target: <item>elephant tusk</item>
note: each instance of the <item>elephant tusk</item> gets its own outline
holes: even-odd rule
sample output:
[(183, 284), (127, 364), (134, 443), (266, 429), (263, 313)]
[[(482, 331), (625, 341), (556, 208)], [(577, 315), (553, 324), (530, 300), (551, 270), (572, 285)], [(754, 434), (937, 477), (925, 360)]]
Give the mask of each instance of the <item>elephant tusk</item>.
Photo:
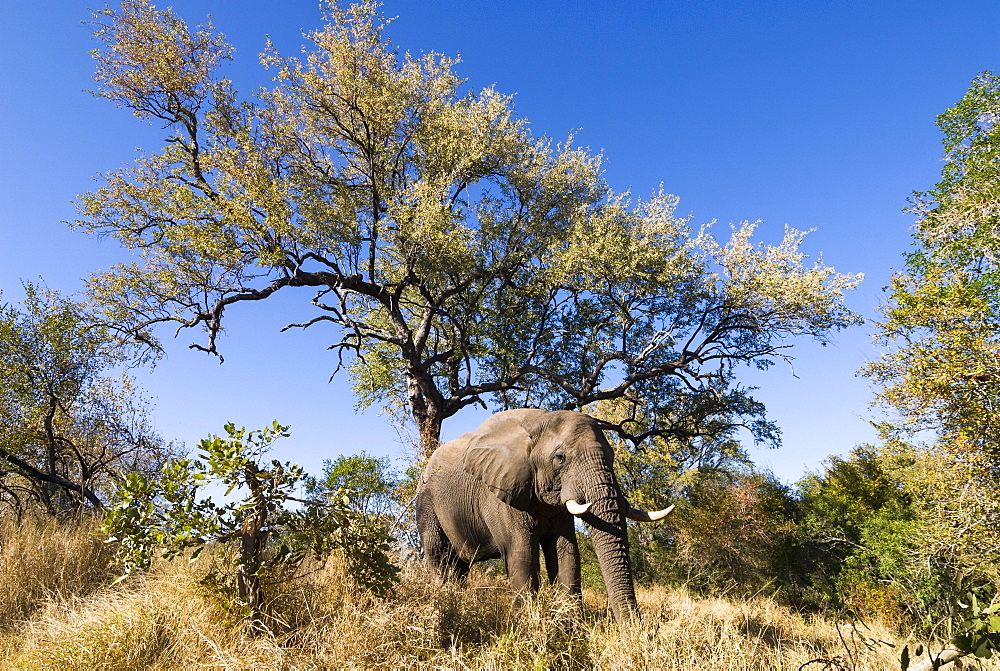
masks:
[(570, 499), (564, 503), (571, 514), (579, 516), (587, 512), (593, 504), (593, 502), (589, 502), (585, 504), (581, 504), (574, 499)]
[(648, 522), (657, 521), (664, 518), (674, 510), (675, 506), (671, 505), (663, 510), (649, 512), (637, 509), (630, 506), (626, 513), (626, 517), (635, 521)]

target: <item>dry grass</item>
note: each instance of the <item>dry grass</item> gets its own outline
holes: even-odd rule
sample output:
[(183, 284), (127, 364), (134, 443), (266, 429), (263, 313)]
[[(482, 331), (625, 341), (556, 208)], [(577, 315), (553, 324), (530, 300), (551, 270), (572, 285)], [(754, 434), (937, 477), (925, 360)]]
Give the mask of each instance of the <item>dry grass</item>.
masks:
[[(272, 595), (273, 633), (256, 636), (197, 583), (205, 568), (201, 560), (160, 565), (145, 577), (93, 592), (87, 581), (81, 594), (71, 594), (66, 587), (36, 591), (35, 606), (21, 610), (29, 617), (0, 641), (0, 667), (28, 669), (264, 669), (369, 668), (516, 669), (795, 669), (811, 659), (853, 656), (857, 669), (898, 669), (898, 649), (883, 645), (869, 651), (850, 630), (822, 620), (811, 621), (765, 598), (734, 600), (697, 598), (681, 588), (640, 589), (642, 622), (620, 628), (605, 615), (600, 595), (587, 592), (582, 613), (573, 601), (556, 592), (545, 591), (517, 605), (502, 581), (479, 574), (463, 587), (438, 582), (419, 564), (406, 565), (395, 596), (379, 600), (358, 593), (335, 562), (301, 580), (276, 587)], [(898, 644), (889, 632), (875, 627), (864, 636)], [(1, 580), (8, 581), (12, 563), (0, 555)], [(73, 552), (63, 552), (62, 560), (72, 564)], [(62, 575), (76, 575), (78, 570), (61, 569)]]
[(113, 573), (110, 563), (111, 549), (94, 534), (97, 524), (93, 518), (85, 517), (78, 520), (70, 520), (57, 523), (51, 519), (27, 519), (22, 525), (6, 520), (0, 521), (0, 633), (10, 630), (18, 622), (28, 618), (49, 599), (59, 599), (60, 595), (86, 595), (108, 582)]

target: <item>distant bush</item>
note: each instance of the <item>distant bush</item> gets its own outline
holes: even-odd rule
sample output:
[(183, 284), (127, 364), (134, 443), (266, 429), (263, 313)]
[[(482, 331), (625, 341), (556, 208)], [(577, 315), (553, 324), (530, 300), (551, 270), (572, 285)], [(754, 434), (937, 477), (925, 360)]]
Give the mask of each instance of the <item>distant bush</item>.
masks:
[(375, 458), (363, 452), (357, 455), (341, 455), (332, 460), (324, 460), (322, 475), (318, 478), (310, 476), (305, 477), (305, 489), (310, 498), (318, 498), (327, 497), (336, 492), (343, 492), (350, 500), (352, 508), (366, 515), (374, 517), (400, 514), (401, 505), (395, 494), (401, 482), (392, 471), (388, 458)]
[[(637, 581), (644, 584), (674, 585), (684, 584), (707, 593), (751, 594), (768, 585), (776, 587), (796, 581), (796, 500), (789, 488), (768, 473), (760, 473), (742, 464), (723, 469), (690, 470), (682, 474), (662, 476), (659, 487), (675, 493), (669, 500), (677, 509), (662, 522), (633, 524), (630, 529), (631, 555)], [(640, 492), (626, 492), (628, 498), (642, 501), (643, 505), (664, 506), (663, 500), (650, 502), (650, 497)]]
[(799, 484), (802, 605), (814, 608), (847, 608), (864, 618), (876, 618), (905, 631), (960, 640), (975, 640), (974, 631), (985, 626), (1000, 634), (1000, 618), (976, 620), (996, 600), (1000, 586), (1000, 513), (990, 492), (978, 491), (974, 479), (963, 476), (963, 466), (933, 448), (920, 448), (900, 443), (889, 443), (880, 447), (862, 445), (845, 457), (830, 457), (824, 470), (803, 479)]
[(786, 579), (795, 532), (794, 503), (787, 488), (769, 474), (750, 472), (704, 479), (692, 488), (673, 521), (676, 535), (677, 561), (690, 583), (700, 586), (750, 592)]

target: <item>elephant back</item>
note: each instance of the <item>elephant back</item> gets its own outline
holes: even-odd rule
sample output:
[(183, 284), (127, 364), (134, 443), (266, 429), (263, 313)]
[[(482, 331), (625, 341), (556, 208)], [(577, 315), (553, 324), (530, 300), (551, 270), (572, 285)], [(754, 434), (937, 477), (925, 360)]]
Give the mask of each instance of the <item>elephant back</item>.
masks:
[(455, 439), (442, 444), (432, 453), (422, 471), (421, 484), (425, 484), (432, 474), (443, 469), (461, 468), (463, 456), (475, 432), (468, 432)]

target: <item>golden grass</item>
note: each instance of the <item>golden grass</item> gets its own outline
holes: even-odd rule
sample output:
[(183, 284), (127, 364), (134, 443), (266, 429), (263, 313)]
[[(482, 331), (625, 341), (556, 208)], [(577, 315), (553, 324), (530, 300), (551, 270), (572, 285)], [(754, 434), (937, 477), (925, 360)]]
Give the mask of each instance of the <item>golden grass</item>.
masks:
[[(210, 558), (191, 564), (180, 560), (159, 565), (144, 577), (76, 595), (62, 589), (44, 591), (26, 619), (0, 641), (0, 669), (338, 669), (342, 668), (431, 669), (797, 669), (808, 660), (839, 656), (856, 664), (855, 669), (898, 669), (899, 648), (880, 645), (869, 651), (850, 628), (796, 614), (766, 597), (740, 600), (700, 598), (681, 588), (639, 589), (642, 621), (619, 628), (606, 614), (600, 594), (586, 592), (582, 611), (573, 600), (556, 591), (545, 590), (518, 603), (501, 580), (478, 573), (464, 586), (441, 583), (420, 564), (406, 564), (394, 596), (380, 600), (358, 592), (336, 561), (302, 579), (271, 588), (272, 632), (256, 635), (197, 582)], [(900, 645), (890, 633), (875, 625), (865, 636)]]
[(49, 599), (57, 599), (62, 595), (84, 595), (108, 583), (113, 574), (110, 548), (93, 533), (98, 525), (93, 517), (83, 517), (77, 520), (56, 521), (50, 518), (28, 519), (22, 524), (6, 520), (0, 521), (0, 632), (11, 629), (16, 623), (29, 617)]

